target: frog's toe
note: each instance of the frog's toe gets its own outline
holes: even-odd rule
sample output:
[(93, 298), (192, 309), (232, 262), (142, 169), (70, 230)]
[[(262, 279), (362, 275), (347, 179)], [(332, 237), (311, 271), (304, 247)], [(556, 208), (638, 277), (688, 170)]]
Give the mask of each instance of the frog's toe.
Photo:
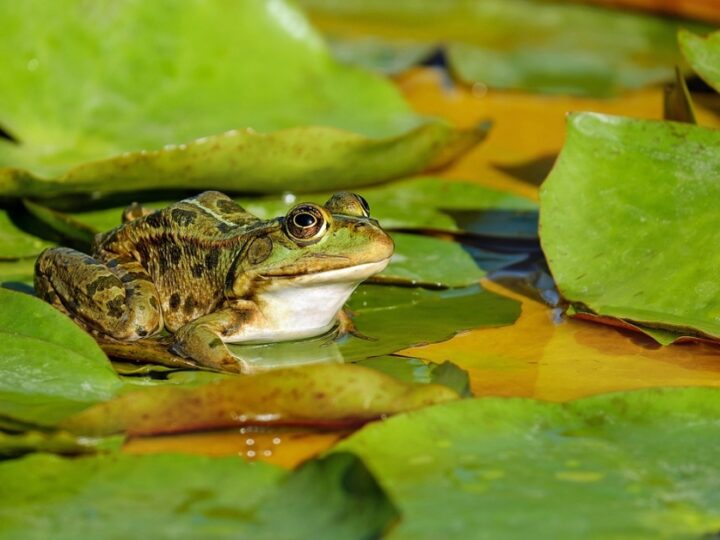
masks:
[(178, 339), (169, 347), (169, 351), (173, 354), (193, 361), (202, 367), (214, 370), (232, 373), (247, 373), (247, 368), (246, 363), (232, 355), (220, 338), (215, 338), (209, 342), (205, 343), (200, 341), (200, 336), (195, 336), (191, 335)]

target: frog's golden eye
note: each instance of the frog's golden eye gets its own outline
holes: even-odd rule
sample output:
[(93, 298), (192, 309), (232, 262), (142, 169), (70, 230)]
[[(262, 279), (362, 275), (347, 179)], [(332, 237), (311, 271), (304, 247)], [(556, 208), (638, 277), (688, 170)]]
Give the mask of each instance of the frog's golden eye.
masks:
[(370, 217), (370, 211), (369, 205), (363, 197), (357, 194), (349, 192), (341, 192), (333, 195), (324, 206), (328, 210), (334, 214), (338, 214), (359, 217)]
[(318, 240), (323, 236), (327, 229), (328, 221), (322, 209), (312, 204), (300, 204), (289, 211), (285, 219), (285, 229), (288, 235), (295, 241), (302, 244), (307, 244), (312, 243)]

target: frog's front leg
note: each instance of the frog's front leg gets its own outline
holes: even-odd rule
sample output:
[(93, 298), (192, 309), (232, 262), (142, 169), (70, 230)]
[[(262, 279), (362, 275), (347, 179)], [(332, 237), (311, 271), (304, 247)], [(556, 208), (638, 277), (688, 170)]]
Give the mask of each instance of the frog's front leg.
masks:
[(223, 338), (238, 334), (244, 326), (251, 325), (263, 317), (256, 304), (246, 300), (237, 300), (232, 305), (194, 320), (180, 328), (175, 334), (175, 342), (170, 349), (173, 353), (196, 362), (209, 368), (238, 373), (246, 373), (250, 370), (247, 363), (233, 355), (224, 343)]
[(163, 319), (157, 292), (146, 271), (137, 261), (121, 257), (109, 258), (104, 262), (70, 248), (54, 248), (44, 251), (38, 258), (35, 268), (35, 287), (38, 295), (68, 314), (82, 326), (119, 340), (133, 340), (151, 335), (162, 329)]

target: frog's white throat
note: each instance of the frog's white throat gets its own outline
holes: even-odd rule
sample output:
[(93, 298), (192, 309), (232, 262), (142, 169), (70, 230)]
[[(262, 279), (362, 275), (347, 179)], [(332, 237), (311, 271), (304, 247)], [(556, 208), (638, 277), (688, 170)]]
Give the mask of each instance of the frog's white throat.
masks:
[(230, 342), (265, 342), (295, 340), (320, 335), (332, 329), (338, 313), (357, 286), (367, 278), (383, 270), (389, 262), (389, 258), (381, 261), (363, 264), (345, 268), (284, 278), (275, 279), (257, 295), (256, 300), (263, 317), (254, 324), (244, 327), (239, 335), (229, 336), (225, 339)]

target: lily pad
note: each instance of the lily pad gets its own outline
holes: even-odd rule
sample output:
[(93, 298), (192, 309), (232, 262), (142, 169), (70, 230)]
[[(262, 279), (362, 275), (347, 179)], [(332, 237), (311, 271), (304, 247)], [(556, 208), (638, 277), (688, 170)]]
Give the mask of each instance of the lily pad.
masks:
[(78, 437), (63, 431), (55, 432), (27, 431), (16, 433), (7, 433), (0, 431), (0, 459), (22, 455), (34, 452), (42, 452), (62, 454), (87, 454), (102, 451), (117, 450), (121, 447), (124, 440), (123, 436), (116, 436), (105, 438), (98, 438)]
[(460, 332), (474, 328), (512, 324), (520, 314), (519, 304), (515, 301), (485, 290), (479, 286), (437, 291), (415, 288), (366, 285), (360, 287), (350, 299), (348, 306), (354, 314), (354, 322), (358, 330), (366, 339), (351, 336), (339, 346), (345, 361), (361, 360), (373, 356), (381, 356), (413, 346), (447, 340)]
[(246, 463), (236, 457), (214, 458), (186, 455), (129, 456), (120, 454), (70, 460), (48, 455), (37, 455), (0, 464), (3, 489), (0, 495), (0, 538), (18, 540), (52, 538), (60, 540), (144, 537), (164, 539), (202, 539), (252, 538), (260, 540), (281, 538), (358, 540), (378, 537), (397, 516), (397, 511), (362, 463), (355, 456), (340, 454), (310, 462), (291, 473), (265, 463)]
[(122, 383), (113, 370), (109, 361), (92, 337), (83, 331), (68, 318), (47, 303), (28, 295), (0, 288), (0, 340), (2, 347), (0, 358), (0, 415), (23, 421), (46, 426), (51, 425), (93, 404), (109, 399), (122, 387)]
[(538, 538), (623, 538), (700, 537), (716, 532), (720, 523), (720, 494), (716, 487), (720, 481), (714, 449), (720, 442), (720, 391), (700, 389), (652, 390), (602, 396), (560, 405), (521, 399), (473, 399), (432, 407), (368, 426), (339, 445), (336, 450), (359, 454), (400, 509), (404, 519), (388, 534), (388, 539), (481, 538), (503, 539), (531, 536)]
[(708, 84), (720, 93), (720, 31), (714, 32), (705, 37), (702, 37), (686, 30), (681, 30), (678, 34), (678, 38), (683, 55), (696, 73)]
[(54, 244), (27, 232), (18, 226), (11, 216), (11, 212), (0, 208), (0, 261), (3, 261), (35, 256), (45, 248), (50, 247)]
[[(384, 57), (391, 56), (394, 42), (398, 47), (398, 54), (404, 54), (408, 42), (431, 44), (446, 42), (447, 57), (452, 71), (464, 82), (492, 88), (510, 88), (552, 93), (604, 96), (672, 79), (673, 67), (681, 60), (675, 37), (680, 25), (704, 31), (703, 26), (688, 22), (681, 23), (662, 17), (563, 2), (527, 0), (459, 0), (443, 2), (400, 0), (390, 3), (379, 0), (362, 1), (302, 0), (301, 4), (308, 8), (314, 23), (331, 36), (334, 43), (342, 43), (343, 60), (355, 57), (360, 65), (368, 65), (368, 53), (374, 50), (363, 46), (368, 35), (385, 43)], [(397, 62), (399, 68), (404, 69), (408, 63)]]
[(458, 398), (457, 393), (442, 385), (410, 385), (375, 370), (353, 365), (321, 364), (252, 375), (224, 377), (195, 387), (159, 386), (129, 392), (117, 398), (90, 408), (64, 421), (61, 428), (79, 435), (102, 436), (123, 433), (133, 436), (224, 428), (252, 424), (275, 425), (351, 426), (384, 416)]
[(0, 195), (48, 197), (59, 193), (134, 191), (140, 189), (186, 187), (215, 187), (234, 191), (267, 192), (373, 183), (440, 165), (483, 138), (483, 130), (458, 131), (440, 121), (427, 121), (414, 114), (390, 82), (333, 61), (324, 44), (299, 11), (282, 0), (252, 0), (228, 6), (218, 0), (200, 4), (187, 0), (168, 6), (133, 1), (96, 3), (90, 10), (82, 0), (61, 0), (48, 7), (39, 0), (33, 0), (14, 6), (3, 4), (0, 10), (5, 29), (0, 55), (6, 75), (0, 85), (0, 122), (19, 142), (0, 139)]
[(716, 180), (720, 173), (720, 132), (687, 124), (640, 120), (583, 113), (569, 116), (566, 145), (541, 192), (541, 241), (550, 269), (563, 296), (597, 314), (615, 317), (657, 328), (687, 332), (720, 338), (720, 283), (717, 279), (720, 253), (708, 247), (720, 244), (716, 202), (720, 199), (720, 184)]
[(27, 292), (32, 292), (34, 271), (35, 258), (4, 261), (0, 260), (0, 287), (12, 288), (15, 286), (23, 286), (28, 288)]
[(409, 383), (442, 384), (450, 388), (462, 397), (468, 397), (472, 395), (468, 372), (448, 360), (441, 363), (424, 361), (420, 359), (396, 355), (388, 355), (379, 357), (373, 357), (357, 362), (357, 364), (377, 370)]
[(388, 267), (381, 273), (371, 278), (373, 282), (432, 286), (441, 287), (463, 287), (477, 283), (486, 274), (476, 263), (471, 255), (457, 242), (419, 235), (392, 233), (392, 237), (395, 243), (395, 252)]

